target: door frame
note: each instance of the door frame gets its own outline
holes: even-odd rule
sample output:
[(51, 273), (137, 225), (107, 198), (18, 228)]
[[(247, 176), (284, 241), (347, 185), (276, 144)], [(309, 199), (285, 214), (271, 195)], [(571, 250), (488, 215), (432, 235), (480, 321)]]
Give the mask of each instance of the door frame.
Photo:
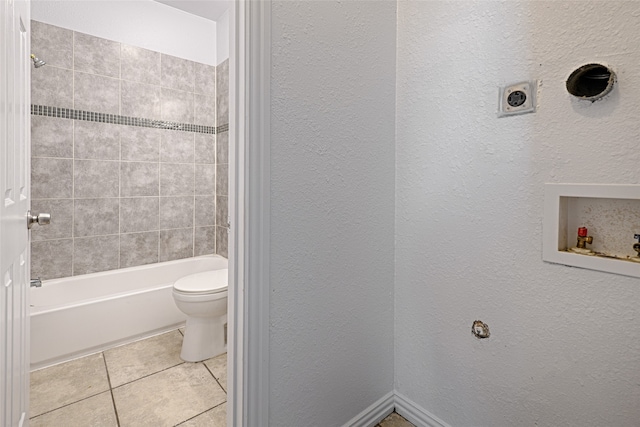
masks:
[(229, 360), (229, 383), (227, 413), (227, 426), (267, 426), (269, 422), (269, 370), (270, 214), (270, 140), (271, 0), (235, 0), (230, 9), (230, 157), (230, 191), (229, 203), (230, 231), (229, 247), (230, 275), (229, 309), (230, 329), (228, 350)]

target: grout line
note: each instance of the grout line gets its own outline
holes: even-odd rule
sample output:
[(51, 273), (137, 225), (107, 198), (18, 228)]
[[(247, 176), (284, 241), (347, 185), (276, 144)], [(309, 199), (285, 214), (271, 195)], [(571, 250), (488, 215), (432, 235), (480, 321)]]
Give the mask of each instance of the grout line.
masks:
[[(162, 175), (163, 163), (161, 162), (162, 158), (162, 143), (164, 138), (166, 138), (165, 134), (160, 134), (157, 141), (158, 157), (157, 180), (158, 178), (158, 208), (157, 215), (158, 225), (158, 229), (160, 228), (161, 216), (161, 199), (163, 190), (162, 185)], [(156, 258), (157, 262), (161, 262), (162, 237), (162, 233), (158, 230), (158, 238)], [(160, 73), (162, 77), (162, 67), (161, 54), (160, 56)], [(160, 106), (161, 112), (161, 118), (162, 116), (162, 102)]]
[(104, 390), (99, 392), (70, 403), (61, 406), (32, 417), (28, 419), (30, 419), (31, 420), (58, 410), (72, 405), (89, 399), (110, 391), (111, 390)]
[(181, 422), (174, 427), (177, 427), (201, 415), (218, 407), (223, 405), (228, 402), (226, 400), (223, 402), (219, 403), (219, 404), (207, 409), (200, 413), (196, 414), (196, 415)]
[(49, 242), (67, 240), (71, 240), (74, 238), (70, 236), (68, 237), (57, 238), (36, 240), (32, 239), (32, 242), (37, 242), (35, 243), (42, 242)]
[(197, 192), (196, 189), (196, 177), (195, 154), (195, 138), (194, 136), (193, 141), (194, 164), (193, 167), (193, 177), (192, 175), (193, 181), (193, 199), (192, 197), (193, 205), (192, 226), (191, 241), (192, 245), (191, 256), (195, 256), (195, 233), (196, 229), (195, 224), (195, 196)]
[(75, 54), (76, 36), (76, 32), (72, 30), (72, 55), (71, 59), (72, 59), (71, 63), (72, 77), (72, 107), (75, 108)]
[(209, 372), (216, 382), (225, 393), (226, 395), (227, 393), (227, 392), (225, 388), (223, 387), (219, 381), (215, 376), (208, 366), (203, 361), (202, 364), (207, 370)]
[(111, 383), (108, 366), (106, 360), (106, 355), (104, 351), (103, 350), (102, 354), (108, 381), (109, 387), (109, 391), (111, 396), (113, 407), (115, 413), (117, 425), (119, 427), (120, 425), (119, 417), (115, 400), (113, 393), (113, 389)]
[[(215, 172), (214, 177), (214, 196), (213, 194), (214, 202), (214, 236), (213, 253), (217, 255), (218, 249), (218, 240), (217, 215), (219, 207), (217, 200), (217, 191), (218, 169), (217, 171), (218, 163), (218, 136), (217, 133), (214, 137), (214, 168)], [(214, 101), (216, 104), (214, 108), (215, 112), (215, 122), (217, 126), (217, 102), (214, 94)], [(217, 79), (217, 69), (216, 69), (214, 81), (214, 86), (217, 84), (215, 79)]]
[[(76, 197), (76, 193), (75, 188), (76, 184), (75, 173), (75, 165), (76, 161), (75, 156), (76, 143), (75, 138), (76, 121), (72, 120), (72, 160), (72, 184), (71, 191), (72, 189), (71, 216), (71, 237), (72, 241), (71, 256), (71, 276), (75, 276), (75, 231), (75, 219)], [(73, 47), (75, 50), (75, 32), (73, 35)], [(75, 61), (75, 56), (72, 56), (72, 67)], [(73, 92), (73, 101), (75, 104), (75, 92)], [(75, 70), (74, 73), (74, 82), (75, 80)]]
[[(71, 275), (72, 277), (76, 275), (75, 268), (75, 247), (76, 243), (75, 230), (75, 214), (76, 196), (75, 185), (76, 187), (75, 173), (76, 151), (75, 153), (76, 145), (75, 136), (76, 120), (73, 118), (72, 131), (72, 196), (73, 200), (72, 204), (71, 221), (71, 237), (72, 241), (71, 256)], [(72, 101), (71, 105), (73, 110), (75, 110), (76, 104), (75, 80), (76, 80), (75, 60), (76, 32), (72, 31), (72, 60), (71, 64), (72, 72), (71, 80), (72, 92)], [(53, 111), (58, 116), (58, 111)], [(46, 109), (48, 113), (49, 108)]]
[(182, 361), (182, 362), (176, 364), (162, 369), (158, 371), (148, 374), (136, 379), (119, 385), (112, 389), (116, 389), (149, 377), (154, 375), (165, 371), (185, 364), (186, 362)]
[(122, 158), (122, 148), (121, 137), (122, 133), (118, 131), (118, 146), (119, 150), (118, 171), (118, 211), (117, 215), (118, 247), (118, 269), (122, 268), (122, 253), (121, 248), (122, 240), (121, 242), (122, 228), (121, 220), (122, 214), (122, 165), (123, 167)]
[[(197, 227), (178, 227), (174, 228), (162, 228), (146, 230), (134, 231), (129, 231), (116, 233), (106, 234), (100, 234), (83, 236), (67, 237), (55, 238), (49, 239), (33, 240), (36, 242), (55, 241), (68, 240), (73, 238), (76, 239), (86, 239), (100, 237), (109, 237), (118, 236), (122, 234), (135, 234), (152, 232), (161, 231), (189, 230)], [(211, 227), (211, 225), (207, 226), (198, 226), (197, 228)]]

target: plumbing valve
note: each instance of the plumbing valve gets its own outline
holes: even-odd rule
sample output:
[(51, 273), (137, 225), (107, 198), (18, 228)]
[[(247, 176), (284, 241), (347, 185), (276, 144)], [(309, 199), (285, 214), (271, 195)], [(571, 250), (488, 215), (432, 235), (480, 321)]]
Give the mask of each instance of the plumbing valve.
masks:
[(593, 240), (593, 236), (588, 236), (588, 231), (586, 227), (579, 227), (578, 230), (577, 244), (577, 248), (584, 249), (586, 248), (586, 244), (592, 244)]
[(633, 249), (636, 251), (638, 255), (636, 256), (640, 257), (640, 234), (634, 234), (634, 239), (639, 241), (633, 245)]

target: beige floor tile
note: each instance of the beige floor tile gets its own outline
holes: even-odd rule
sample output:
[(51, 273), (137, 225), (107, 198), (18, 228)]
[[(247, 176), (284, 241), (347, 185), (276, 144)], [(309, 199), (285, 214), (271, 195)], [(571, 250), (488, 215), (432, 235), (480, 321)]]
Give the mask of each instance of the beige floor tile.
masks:
[(226, 392), (227, 390), (227, 355), (226, 353), (210, 359), (209, 359), (204, 362), (222, 386)]
[(31, 419), (30, 424), (31, 427), (84, 427), (88, 426), (95, 427), (114, 427), (118, 426), (112, 399), (111, 394), (109, 391), (100, 394), (47, 413)]
[(184, 362), (179, 358), (182, 342), (182, 336), (179, 331), (175, 330), (170, 332), (111, 349), (104, 352), (112, 387), (116, 387), (174, 366)]
[(411, 423), (409, 422), (401, 416), (394, 412), (386, 418), (380, 422), (379, 427), (416, 427)]
[(105, 391), (109, 390), (109, 386), (103, 355), (99, 353), (40, 370), (31, 373), (30, 384), (30, 415), (33, 417)]
[(173, 426), (195, 416), (204, 411), (226, 401), (226, 394), (215, 381), (205, 367), (201, 364), (185, 363), (130, 383), (124, 385), (113, 390), (116, 407), (121, 427), (150, 427)]
[(181, 427), (226, 427), (226, 402), (188, 421), (179, 425)]

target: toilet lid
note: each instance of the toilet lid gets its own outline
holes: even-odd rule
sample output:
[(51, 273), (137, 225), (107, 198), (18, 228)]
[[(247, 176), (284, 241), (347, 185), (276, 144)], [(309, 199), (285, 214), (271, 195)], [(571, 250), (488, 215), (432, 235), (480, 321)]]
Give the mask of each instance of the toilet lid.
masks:
[(179, 279), (174, 283), (174, 289), (181, 292), (190, 293), (201, 293), (206, 292), (215, 293), (225, 291), (227, 290), (228, 282), (228, 269), (220, 269), (222, 270), (207, 271), (186, 276)]

